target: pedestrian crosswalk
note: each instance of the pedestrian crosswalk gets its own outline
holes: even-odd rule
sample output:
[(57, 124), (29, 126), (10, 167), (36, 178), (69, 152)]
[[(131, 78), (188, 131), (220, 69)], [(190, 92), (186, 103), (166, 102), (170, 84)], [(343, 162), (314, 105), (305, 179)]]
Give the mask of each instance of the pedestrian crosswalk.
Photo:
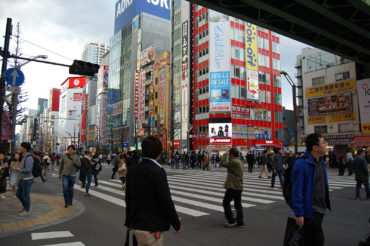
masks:
[[(218, 212), (223, 212), (222, 202), (225, 191), (223, 185), (226, 178), (226, 172), (212, 172), (200, 171), (196, 173), (190, 173), (185, 171), (182, 173), (176, 173), (167, 177), (172, 197), (178, 213), (196, 217), (209, 215)], [(270, 188), (271, 180), (266, 178), (258, 178), (257, 173), (245, 175), (243, 184), (242, 205), (245, 208), (272, 204), (284, 201), (281, 189), (277, 188)], [(126, 206), (124, 200), (124, 193), (122, 190), (122, 185), (120, 180), (99, 180), (99, 186), (89, 190), (90, 194), (95, 197), (117, 205), (122, 207)], [(340, 177), (331, 175), (329, 179), (330, 192), (348, 187), (355, 187), (355, 182), (352, 177)], [(78, 191), (85, 192), (83, 188), (75, 186)]]
[[(31, 233), (31, 237), (32, 241), (36, 242), (40, 245), (47, 246), (85, 246), (85, 244), (80, 241), (72, 241), (68, 238), (72, 238), (75, 236), (69, 231), (49, 231), (47, 232)], [(54, 240), (58, 240), (62, 238), (66, 238), (64, 240), (69, 242), (55, 243), (49, 244)], [(43, 243), (46, 241), (50, 243), (48, 244)]]

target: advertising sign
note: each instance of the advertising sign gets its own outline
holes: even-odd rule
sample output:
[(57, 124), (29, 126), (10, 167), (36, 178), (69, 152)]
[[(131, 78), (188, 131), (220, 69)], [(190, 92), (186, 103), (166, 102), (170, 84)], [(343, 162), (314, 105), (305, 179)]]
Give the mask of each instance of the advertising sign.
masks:
[(114, 32), (115, 34), (133, 19), (137, 15), (142, 12), (148, 13), (155, 16), (168, 20), (170, 20), (170, 16), (171, 0), (117, 0), (115, 7), (115, 17)]
[(232, 139), (230, 138), (210, 138), (210, 144), (231, 144)]
[(209, 126), (209, 138), (232, 138), (232, 123), (210, 123)]
[(349, 93), (344, 93), (332, 95), (327, 96), (318, 98), (308, 99), (308, 115), (311, 116), (323, 114), (327, 114), (345, 112), (352, 112), (352, 99), (350, 91)]
[(258, 75), (258, 71), (252, 70), (247, 69), (247, 99), (252, 100), (259, 100), (259, 84)]
[(209, 48), (210, 60), (209, 58), (210, 76), (210, 112), (225, 111), (231, 111), (230, 82), (230, 64), (229, 25), (229, 21), (221, 21), (219, 22), (209, 22), (209, 31), (210, 35)]
[(163, 67), (159, 70), (159, 86), (160, 84), (159, 91), (159, 111), (160, 125), (163, 124), (164, 124), (165, 118), (165, 104), (166, 80), (166, 69), (167, 68)]
[(97, 90), (97, 94), (104, 93), (108, 93), (108, 78), (109, 66), (105, 65), (100, 67), (98, 73)]
[(182, 128), (181, 126), (182, 132), (182, 136), (187, 136), (188, 128), (189, 103), (189, 96), (190, 98), (189, 91), (189, 72), (188, 59), (189, 53), (188, 48), (189, 50), (188, 37), (188, 27), (189, 29), (188, 21), (184, 21), (182, 24), (182, 68), (181, 83), (182, 103), (181, 116)]
[(256, 25), (249, 23), (245, 24), (246, 35), (245, 39), (246, 55), (246, 60), (247, 92), (247, 100), (259, 100), (259, 91), (258, 58), (258, 40), (257, 29)]
[(151, 46), (149, 47), (140, 53), (140, 66), (143, 66), (153, 61), (154, 59), (154, 48)]
[(321, 124), (326, 123), (326, 118), (328, 117), (320, 115), (318, 116), (308, 116), (307, 120), (307, 124), (310, 125)]
[(330, 123), (337, 122), (353, 121), (356, 120), (356, 114), (353, 112), (349, 113), (346, 113), (330, 115), (328, 116), (328, 120)]
[(82, 101), (82, 93), (73, 93), (73, 101), (76, 102)]
[(135, 109), (135, 120), (139, 119), (138, 118), (138, 98), (139, 82), (139, 74), (137, 70), (136, 69), (135, 76), (135, 93), (134, 97)]
[(86, 140), (86, 127), (87, 109), (87, 105), (88, 95), (84, 93), (83, 96), (82, 108), (81, 119), (81, 141), (83, 144)]
[(365, 134), (370, 134), (370, 78), (362, 80), (357, 81), (357, 87), (359, 102), (360, 113), (361, 123), (362, 133)]
[(356, 81), (354, 80), (348, 80), (346, 81), (338, 82), (310, 88), (306, 88), (305, 93), (307, 98), (317, 97), (329, 94), (333, 94), (348, 91), (356, 90)]
[(248, 22), (245, 26), (246, 34), (246, 40), (245, 38), (246, 44), (246, 67), (248, 70), (252, 70), (258, 72), (258, 43), (257, 38), (258, 38), (256, 25), (249, 23)]

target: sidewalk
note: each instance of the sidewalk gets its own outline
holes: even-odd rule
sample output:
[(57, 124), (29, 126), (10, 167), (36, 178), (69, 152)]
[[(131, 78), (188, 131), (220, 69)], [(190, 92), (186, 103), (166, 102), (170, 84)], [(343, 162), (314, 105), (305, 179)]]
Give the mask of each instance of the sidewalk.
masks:
[(5, 199), (0, 198), (0, 238), (18, 233), (37, 229), (61, 223), (72, 219), (83, 213), (85, 209), (83, 205), (77, 201), (74, 201), (74, 205), (72, 207), (64, 208), (64, 201), (62, 197), (57, 197), (31, 193), (31, 215), (27, 217), (20, 217), (16, 215), (21, 211), (22, 207), (21, 203), (17, 198), (13, 198), (11, 192), (8, 192), (4, 194)]

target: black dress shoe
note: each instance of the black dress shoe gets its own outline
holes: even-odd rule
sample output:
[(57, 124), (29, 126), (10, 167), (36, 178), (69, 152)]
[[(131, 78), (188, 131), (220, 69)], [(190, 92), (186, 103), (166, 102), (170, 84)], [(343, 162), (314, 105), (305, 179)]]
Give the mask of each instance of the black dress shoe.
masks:
[(68, 204), (65, 204), (64, 207), (67, 208), (68, 206)]

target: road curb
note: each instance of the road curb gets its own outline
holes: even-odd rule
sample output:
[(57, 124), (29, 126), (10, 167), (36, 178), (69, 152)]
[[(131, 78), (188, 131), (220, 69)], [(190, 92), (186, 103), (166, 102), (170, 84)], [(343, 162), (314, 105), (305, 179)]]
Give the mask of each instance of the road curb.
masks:
[(0, 220), (0, 238), (22, 233), (55, 225), (68, 221), (82, 214), (85, 210), (84, 205), (76, 200), (74, 200), (73, 206), (64, 209), (64, 201), (63, 197), (31, 193), (31, 216), (27, 217), (18, 217), (17, 214), (22, 207), (18, 199), (12, 198), (10, 193), (7, 193), (5, 199), (0, 200), (0, 214), (3, 214)]

